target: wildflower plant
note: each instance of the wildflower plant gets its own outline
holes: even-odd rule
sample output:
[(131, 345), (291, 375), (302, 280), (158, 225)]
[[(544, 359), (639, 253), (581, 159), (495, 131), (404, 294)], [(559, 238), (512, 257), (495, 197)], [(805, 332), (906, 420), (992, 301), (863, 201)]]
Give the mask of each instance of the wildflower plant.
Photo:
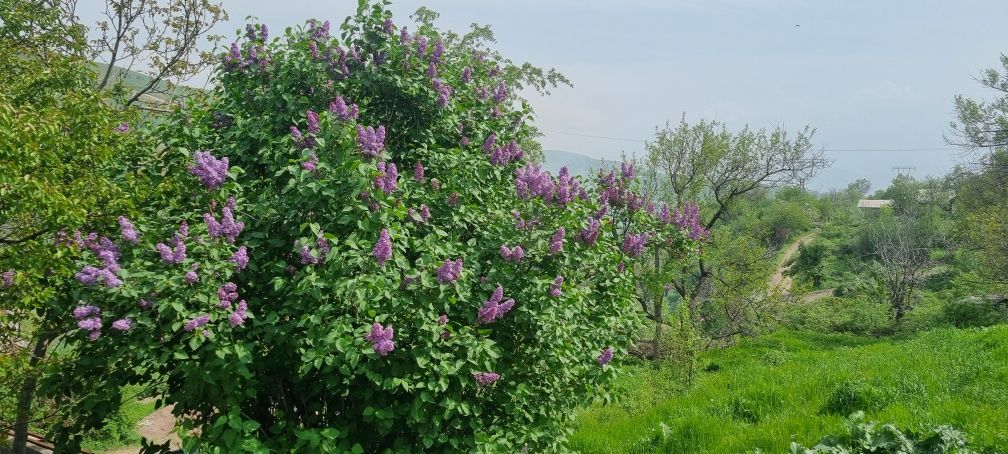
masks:
[[(619, 190), (589, 184), (563, 170), (556, 177), (529, 161), (522, 149), (537, 147), (529, 104), (517, 97), (519, 68), (471, 39), (440, 32), (425, 20), (416, 31), (394, 24), (384, 4), (362, 3), (357, 13), (331, 34), (329, 22), (310, 21), (271, 41), (253, 32), (224, 52), (214, 93), (171, 115), (153, 137), (171, 149), (159, 166), (192, 192), (145, 220), (131, 220), (129, 237), (115, 236), (118, 286), (108, 285), (109, 261), (87, 254), (81, 265), (96, 268), (95, 285), (80, 287), (79, 305), (67, 308), (67, 338), (81, 353), (50, 386), (68, 396), (94, 384), (157, 383), (161, 401), (174, 403), (188, 451), (382, 452), (387, 450), (504, 452), (554, 450), (563, 445), (573, 409), (601, 395), (639, 330), (633, 276), (619, 267), (652, 243), (679, 249), (684, 256), (697, 248), (682, 230), (645, 210), (627, 210), (623, 201), (634, 193), (634, 179), (618, 177)], [(76, 403), (80, 416), (61, 428), (67, 440), (105, 416), (87, 396)], [(222, 113), (232, 121), (219, 128)]]

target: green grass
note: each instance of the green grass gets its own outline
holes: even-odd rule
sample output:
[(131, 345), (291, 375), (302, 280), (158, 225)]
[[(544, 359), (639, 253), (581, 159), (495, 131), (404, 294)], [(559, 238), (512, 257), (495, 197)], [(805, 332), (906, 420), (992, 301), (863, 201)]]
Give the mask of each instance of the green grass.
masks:
[(725, 453), (752, 452), (757, 448), (768, 453), (786, 452), (792, 440), (811, 447), (824, 435), (844, 432), (844, 418), (857, 410), (864, 410), (869, 419), (891, 423), (908, 430), (923, 430), (946, 423), (966, 432), (973, 446), (1008, 453), (1008, 325), (968, 330), (938, 329), (900, 340), (841, 335), (825, 335), (784, 331), (745, 341), (736, 347), (704, 354), (701, 363), (706, 369), (685, 393), (665, 378), (675, 376), (670, 366), (635, 365), (617, 381), (616, 402), (584, 409), (576, 415), (576, 431), (571, 440), (571, 448), (583, 452), (658, 452)]
[[(139, 396), (124, 402), (119, 413), (118, 417), (107, 419), (105, 427), (101, 430), (87, 434), (81, 448), (90, 451), (100, 452), (125, 446), (139, 445), (141, 440), (137, 430), (137, 423), (150, 414), (155, 410), (154, 402), (150, 400), (145, 401)], [(122, 395), (127, 396), (134, 396), (143, 389), (139, 386), (130, 386), (123, 388)]]

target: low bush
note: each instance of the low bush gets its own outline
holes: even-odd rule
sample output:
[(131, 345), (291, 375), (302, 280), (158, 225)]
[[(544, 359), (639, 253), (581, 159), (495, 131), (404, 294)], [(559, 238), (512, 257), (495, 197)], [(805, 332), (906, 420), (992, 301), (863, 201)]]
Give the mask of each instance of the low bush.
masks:
[(785, 306), (781, 318), (784, 325), (790, 329), (830, 333), (846, 333), (863, 335), (884, 333), (889, 327), (891, 317), (887, 306), (865, 297), (851, 298), (827, 297), (812, 302)]
[(827, 436), (811, 449), (792, 441), (789, 453), (794, 454), (970, 454), (979, 452), (970, 448), (966, 435), (950, 426), (944, 425), (921, 433), (905, 432), (891, 424), (880, 425), (875, 422), (866, 421), (864, 412), (859, 411), (852, 414), (846, 421), (847, 433), (839, 436)]

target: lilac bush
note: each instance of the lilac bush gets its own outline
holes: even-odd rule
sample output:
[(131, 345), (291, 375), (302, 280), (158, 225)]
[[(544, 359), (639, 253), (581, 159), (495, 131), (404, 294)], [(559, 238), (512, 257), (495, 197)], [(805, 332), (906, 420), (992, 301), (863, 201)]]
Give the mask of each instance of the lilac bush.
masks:
[[(328, 21), (311, 21), (267, 42), (264, 26), (254, 25), (222, 57), (213, 94), (171, 114), (152, 135), (152, 144), (170, 144), (165, 158), (150, 173), (164, 176), (161, 185), (180, 188), (177, 195), (107, 238), (96, 234), (81, 265), (80, 308), (65, 308), (67, 337), (79, 354), (50, 386), (68, 396), (102, 378), (104, 386), (158, 381), (159, 398), (176, 406), (187, 451), (386, 452), (410, 447), (419, 452), (504, 452), (557, 450), (568, 433), (572, 410), (602, 394), (639, 329), (632, 273), (620, 272), (648, 248), (659, 244), (687, 254), (696, 249), (687, 229), (641, 204), (630, 167), (589, 183), (563, 169), (553, 176), (524, 151), (539, 149), (529, 107), (519, 99), (522, 70), (483, 47), (425, 24), (414, 30), (394, 24), (382, 4), (372, 4), (331, 34)], [(65, 423), (67, 433), (85, 427), (103, 414), (85, 397), (76, 404), (81, 418)], [(115, 368), (116, 361), (129, 361), (130, 368)]]

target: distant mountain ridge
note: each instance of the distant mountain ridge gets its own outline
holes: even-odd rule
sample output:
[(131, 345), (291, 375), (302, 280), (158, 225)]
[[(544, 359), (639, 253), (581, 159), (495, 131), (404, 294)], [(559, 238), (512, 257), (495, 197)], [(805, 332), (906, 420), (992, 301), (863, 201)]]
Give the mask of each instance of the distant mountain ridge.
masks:
[(544, 158), (543, 167), (555, 175), (563, 166), (567, 166), (569, 172), (573, 175), (590, 176), (604, 166), (611, 166), (613, 161), (604, 161), (573, 152), (558, 150), (543, 150)]

